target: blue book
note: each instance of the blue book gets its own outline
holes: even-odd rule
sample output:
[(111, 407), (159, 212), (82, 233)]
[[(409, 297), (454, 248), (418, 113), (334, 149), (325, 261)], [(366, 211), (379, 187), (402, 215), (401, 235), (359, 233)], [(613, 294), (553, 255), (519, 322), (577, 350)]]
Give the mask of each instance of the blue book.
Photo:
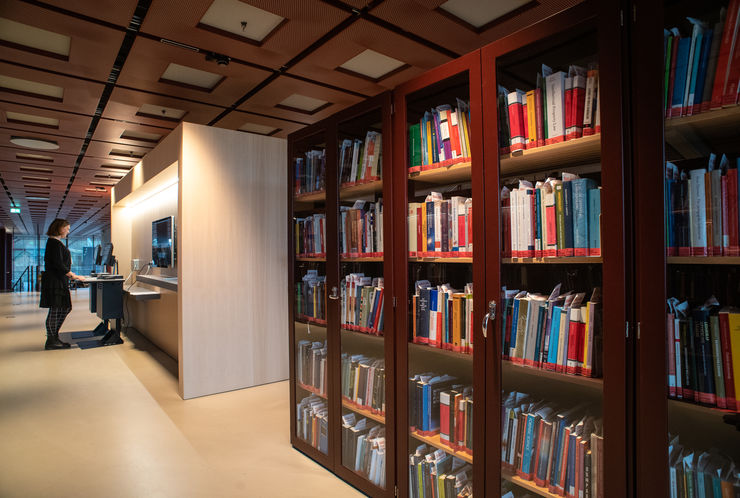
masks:
[(555, 447), (553, 453), (555, 461), (551, 469), (551, 473), (550, 480), (551, 484), (555, 485), (560, 482), (561, 463), (565, 438), (565, 430), (567, 423), (566, 417), (558, 415), (556, 422), (556, 430)]
[(417, 300), (417, 318), (420, 322), (417, 326), (417, 337), (428, 339), (429, 335), (429, 324), (430, 288), (422, 288), (419, 292), (419, 297)]
[(601, 189), (597, 188), (588, 190), (588, 215), (589, 219), (588, 226), (588, 238), (589, 256), (601, 256), (600, 220), (601, 210), (600, 195)]
[(522, 472), (528, 475), (532, 473), (531, 464), (534, 442), (534, 435), (537, 424), (538, 417), (533, 413), (528, 413), (526, 419), (526, 427), (522, 461)]
[(562, 306), (555, 306), (553, 309), (549, 342), (547, 363), (553, 367), (557, 364), (557, 356), (559, 340), (560, 318), (561, 316)]
[[(699, 65), (697, 76), (694, 101), (693, 102), (694, 106), (701, 104), (704, 91), (708, 63), (713, 36), (713, 29), (708, 29), (703, 36), (703, 40), (700, 54)], [(690, 110), (691, 114), (696, 111)], [(700, 109), (696, 109), (697, 112)]]
[(545, 241), (542, 240), (542, 216), (541, 195), (540, 197), (539, 192), (536, 188), (534, 191), (535, 201), (535, 248), (534, 246), (535, 253), (535, 257), (542, 257), (542, 250), (544, 249)]
[(510, 334), (510, 342), (509, 346), (510, 352), (516, 348), (516, 337), (518, 317), (519, 305), (519, 299), (514, 299), (512, 316), (512, 320)]
[(536, 339), (533, 360), (538, 367), (541, 360), (540, 356), (541, 352), (545, 325), (547, 320), (548, 308), (548, 303), (546, 303), (538, 308), (537, 326), (536, 333)]
[(589, 237), (588, 228), (589, 224), (588, 209), (588, 191), (596, 187), (596, 183), (593, 179), (587, 178), (578, 178), (571, 181), (572, 185), (573, 209), (573, 228), (574, 250), (574, 256), (588, 256), (589, 244)]
[(574, 252), (573, 226), (574, 222), (573, 213), (573, 187), (572, 185), (573, 181), (563, 181), (563, 202), (564, 224), (564, 232), (565, 234), (563, 256), (573, 256)]
[(686, 79), (688, 72), (688, 59), (691, 46), (691, 37), (680, 37), (677, 51), (673, 93), (671, 100), (671, 116), (680, 116), (682, 111), (684, 97), (686, 86)]
[(569, 435), (568, 453), (567, 462), (566, 485), (567, 494), (573, 495), (575, 490), (575, 460), (577, 448), (575, 430)]
[(434, 252), (435, 248), (435, 231), (434, 233), (435, 220), (434, 201), (426, 201), (426, 217), (427, 221), (426, 226), (427, 230), (427, 246), (426, 251), (430, 252)]
[(688, 93), (689, 97), (686, 103), (686, 110), (693, 108), (693, 104), (696, 96), (696, 87), (699, 70), (699, 64), (703, 46), (703, 33), (697, 33), (692, 60), (690, 61), (689, 74), (690, 75), (689, 82), (689, 91)]

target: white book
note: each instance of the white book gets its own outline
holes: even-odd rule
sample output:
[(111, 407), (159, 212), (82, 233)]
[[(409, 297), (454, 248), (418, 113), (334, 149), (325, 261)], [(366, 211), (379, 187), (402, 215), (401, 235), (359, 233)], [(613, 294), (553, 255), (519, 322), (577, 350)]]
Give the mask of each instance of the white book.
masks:
[(546, 77), (546, 92), (547, 114), (548, 136), (548, 143), (560, 141), (564, 138), (565, 103), (565, 86), (566, 72), (559, 71)]
[(519, 207), (518, 203), (519, 189), (513, 189), (510, 193), (510, 219), (511, 243), (512, 257), (519, 257), (519, 236), (518, 229), (519, 225), (518, 220)]
[(702, 255), (706, 254), (707, 243), (706, 230), (706, 199), (704, 174), (706, 174), (706, 169), (696, 169), (689, 172), (689, 222), (691, 247), (692, 255)]
[(586, 82), (585, 100), (584, 109), (583, 122), (584, 128), (592, 125), (594, 106), (594, 102), (596, 79), (595, 74), (592, 74), (587, 77)]

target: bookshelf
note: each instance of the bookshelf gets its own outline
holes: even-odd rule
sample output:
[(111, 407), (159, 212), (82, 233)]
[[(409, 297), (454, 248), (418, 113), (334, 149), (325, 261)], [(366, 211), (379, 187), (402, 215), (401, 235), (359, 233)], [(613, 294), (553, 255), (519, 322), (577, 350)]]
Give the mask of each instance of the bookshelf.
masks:
[(462, 264), (470, 264), (474, 261), (472, 257), (409, 257), (409, 262), (422, 263), (439, 263)]
[(502, 264), (599, 264), (603, 262), (602, 257), (552, 257), (550, 258), (502, 258)]
[(561, 496), (550, 492), (546, 487), (537, 486), (533, 481), (528, 481), (517, 475), (507, 471), (502, 471), (502, 478), (514, 484), (518, 487), (530, 492), (537, 494), (535, 495), (551, 498), (553, 498)]
[(468, 161), (463, 161), (447, 166), (442, 166), (430, 165), (427, 169), (422, 171), (409, 173), (409, 180), (426, 183), (443, 185), (469, 181), (471, 180), (471, 168), (472, 162)]
[[(713, 46), (720, 51), (737, 36), (735, 25), (737, 2), (720, 1), (696, 4), (666, 2), (652, 3), (651, 14), (632, 33), (631, 46), (640, 46), (639, 57), (632, 53), (632, 79), (634, 107), (642, 109), (643, 120), (632, 120), (633, 133), (642, 143), (635, 153), (635, 210), (642, 218), (635, 232), (636, 261), (635, 286), (640, 297), (634, 317), (644, 332), (635, 343), (637, 377), (635, 483), (648, 496), (665, 496), (677, 494), (670, 476), (679, 461), (692, 452), (702, 461), (713, 460), (705, 472), (713, 473), (715, 465), (740, 464), (740, 432), (723, 420), (728, 412), (717, 407), (713, 397), (734, 383), (726, 377), (728, 362), (718, 361), (729, 353), (722, 323), (723, 309), (740, 306), (737, 290), (740, 280), (738, 256), (666, 256), (668, 247), (702, 247), (721, 246), (723, 238), (733, 239), (739, 222), (727, 208), (734, 195), (721, 193), (721, 184), (734, 185), (740, 141), (740, 110), (734, 97), (720, 105), (727, 65), (719, 55), (712, 71), (702, 68)], [(693, 85), (665, 55), (675, 58), (684, 67), (691, 67), (695, 90), (692, 110), (680, 89), (689, 81), (689, 94)], [(691, 54), (678, 51), (701, 37), (686, 17), (703, 22), (702, 50)], [(699, 393), (701, 404), (687, 399), (673, 399), (671, 392), (679, 387)], [(705, 202), (682, 216), (687, 199), (684, 189), (694, 187), (693, 199), (701, 198)], [(709, 331), (710, 342), (704, 335), (688, 334), (689, 330)], [(686, 471), (686, 479), (699, 479), (694, 469)], [(726, 21), (720, 24), (721, 7), (727, 7)], [(636, 9), (647, 8), (649, 2), (639, 1)], [(669, 339), (675, 347), (665, 347)], [(718, 458), (712, 448), (723, 453)], [(724, 32), (730, 25), (734, 31)], [(730, 160), (723, 165), (723, 156)]]
[(590, 135), (576, 139), (550, 145), (523, 150), (501, 156), (500, 161), (501, 175), (508, 175), (525, 172), (531, 172), (540, 169), (548, 170), (562, 166), (596, 162), (600, 160), (601, 146), (601, 134)]
[(469, 453), (462, 451), (458, 451), (443, 443), (439, 435), (426, 436), (412, 431), (410, 434), (414, 439), (427, 444), (434, 448), (441, 449), (459, 459), (471, 464), (473, 463), (473, 456)]
[(372, 411), (365, 408), (359, 406), (346, 399), (342, 399), (342, 406), (348, 410), (352, 411), (362, 416), (383, 424), (385, 424), (385, 417)]
[(353, 184), (342, 184), (340, 188), (340, 200), (349, 199), (367, 196), (378, 192), (382, 192), (383, 188), (383, 181), (382, 180), (374, 180)]

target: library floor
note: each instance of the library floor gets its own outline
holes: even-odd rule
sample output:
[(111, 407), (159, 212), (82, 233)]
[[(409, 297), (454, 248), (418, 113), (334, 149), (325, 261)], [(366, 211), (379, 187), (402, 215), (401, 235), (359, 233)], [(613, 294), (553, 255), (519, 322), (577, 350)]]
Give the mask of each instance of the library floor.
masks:
[[(43, 351), (45, 310), (37, 308), (38, 294), (0, 294), (0, 497), (34, 496), (179, 497), (277, 496), (294, 497), (362, 496), (355, 490), (295, 450), (289, 445), (289, 394), (287, 381), (185, 401), (177, 394), (176, 363), (135, 332), (126, 336), (124, 345), (85, 350), (73, 346), (71, 350)], [(73, 291), (73, 310), (62, 328), (63, 339), (67, 332), (91, 330), (99, 321), (88, 310), (87, 290)]]

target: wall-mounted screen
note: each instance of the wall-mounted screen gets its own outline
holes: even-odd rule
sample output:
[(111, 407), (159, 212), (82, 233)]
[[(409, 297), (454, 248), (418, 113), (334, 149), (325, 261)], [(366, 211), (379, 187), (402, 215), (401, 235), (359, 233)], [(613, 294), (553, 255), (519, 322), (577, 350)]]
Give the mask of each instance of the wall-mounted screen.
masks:
[(163, 268), (175, 267), (175, 235), (174, 218), (170, 216), (152, 222), (152, 254), (153, 266)]

